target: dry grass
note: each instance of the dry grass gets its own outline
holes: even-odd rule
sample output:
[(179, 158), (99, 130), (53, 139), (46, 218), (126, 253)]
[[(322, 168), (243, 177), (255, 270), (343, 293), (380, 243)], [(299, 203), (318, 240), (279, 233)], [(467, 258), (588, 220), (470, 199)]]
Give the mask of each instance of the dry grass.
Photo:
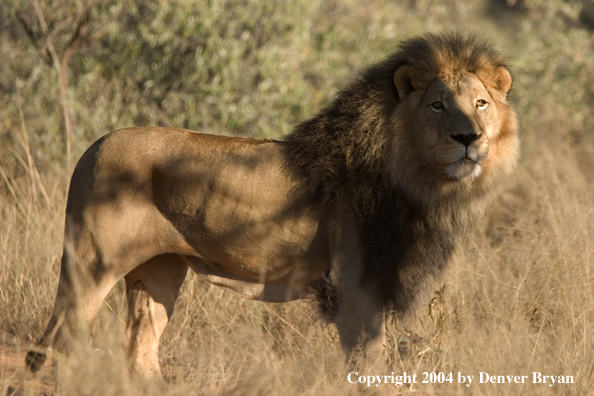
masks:
[[(514, 102), (522, 125), (523, 160), (509, 187), (468, 237), (464, 248), (436, 288), (435, 298), (419, 311), (416, 319), (407, 324), (388, 323), (390, 363), (383, 372), (364, 374), (416, 373), (420, 383), (423, 372), (453, 373), (453, 383), (403, 385), (401, 394), (478, 395), (587, 395), (594, 391), (594, 148), (594, 119), (590, 110), (594, 101), (594, 86), (592, 34), (575, 27), (561, 29), (562, 21), (576, 19), (580, 4), (571, 2), (526, 0), (527, 12), (519, 22), (490, 23), (474, 8), (454, 1), (457, 21), (472, 28), (483, 27), (511, 57), (516, 66)], [(161, 390), (128, 378), (121, 345), (126, 311), (123, 284), (118, 284), (108, 297), (93, 329), (93, 339), (66, 362), (58, 356), (38, 376), (24, 372), (24, 351), (40, 336), (48, 319), (57, 284), (63, 227), (63, 215), (69, 171), (59, 150), (59, 139), (49, 141), (47, 147), (35, 128), (51, 117), (44, 128), (61, 137), (54, 118), (37, 105), (31, 91), (23, 91), (18, 101), (10, 102), (14, 117), (3, 113), (0, 151), (0, 394), (115, 395), (127, 394), (308, 395), (394, 394), (393, 385), (367, 388), (348, 382), (335, 328), (319, 322), (308, 305), (302, 302), (269, 305), (237, 298), (190, 275), (184, 285), (171, 322), (162, 339), (160, 357), (169, 386)], [(332, 36), (309, 58), (307, 68), (321, 69), (330, 80), (332, 69), (344, 65), (328, 84), (335, 88), (355, 69), (380, 56), (391, 41), (380, 36), (405, 36), (393, 32), (395, 22), (407, 28), (406, 35), (450, 26), (439, 21), (452, 15), (452, 10), (439, 8), (442, 2), (418, 1), (416, 8), (371, 2), (362, 14), (357, 2), (346, 1), (333, 15)], [(479, 371), (495, 375), (528, 375), (531, 383), (531, 373), (572, 376), (575, 384), (479, 384)], [(312, 112), (313, 103), (325, 99), (295, 79), (296, 88), (287, 100), (307, 101), (303, 111)], [(287, 59), (298, 58), (304, 45), (297, 36), (306, 30), (295, 30), (283, 56)], [(356, 44), (362, 25), (377, 44)], [(284, 132), (290, 126), (279, 121), (286, 113), (279, 110), (270, 117)], [(471, 387), (456, 383), (458, 374), (475, 376)], [(78, 154), (92, 140), (79, 136), (73, 151)], [(318, 15), (317, 25), (309, 29), (324, 31), (325, 19)]]

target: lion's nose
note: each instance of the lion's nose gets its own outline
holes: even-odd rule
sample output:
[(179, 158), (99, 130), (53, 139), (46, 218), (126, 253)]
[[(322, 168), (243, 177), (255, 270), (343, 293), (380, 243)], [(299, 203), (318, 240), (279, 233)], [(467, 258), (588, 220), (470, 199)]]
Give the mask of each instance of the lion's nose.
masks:
[(468, 134), (461, 134), (453, 135), (455, 134), (450, 135), (451, 138), (456, 141), (466, 146), (467, 147), (482, 136), (482, 134), (470, 133)]

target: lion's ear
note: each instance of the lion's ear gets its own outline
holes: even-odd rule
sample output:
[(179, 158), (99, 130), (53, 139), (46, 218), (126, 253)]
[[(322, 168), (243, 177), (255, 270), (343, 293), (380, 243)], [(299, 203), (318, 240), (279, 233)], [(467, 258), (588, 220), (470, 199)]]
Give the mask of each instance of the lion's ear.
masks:
[(508, 70), (504, 67), (500, 67), (497, 72), (497, 76), (495, 80), (496, 84), (496, 88), (500, 91), (505, 95), (507, 94), (511, 87), (512, 83), (512, 79), (511, 75)]
[(412, 67), (409, 65), (405, 65), (398, 68), (394, 74), (394, 83), (400, 99), (401, 100), (407, 97), (409, 94), (415, 90), (413, 83)]

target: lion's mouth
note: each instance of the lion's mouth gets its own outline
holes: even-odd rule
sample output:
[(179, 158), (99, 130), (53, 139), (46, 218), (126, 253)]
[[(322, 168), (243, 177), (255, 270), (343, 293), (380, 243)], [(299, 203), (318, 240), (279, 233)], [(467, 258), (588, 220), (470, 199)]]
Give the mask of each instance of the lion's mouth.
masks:
[(480, 164), (474, 160), (466, 156), (446, 166), (445, 170), (448, 176), (453, 179), (459, 180), (468, 177), (474, 178), (479, 176), (482, 171), (482, 168)]

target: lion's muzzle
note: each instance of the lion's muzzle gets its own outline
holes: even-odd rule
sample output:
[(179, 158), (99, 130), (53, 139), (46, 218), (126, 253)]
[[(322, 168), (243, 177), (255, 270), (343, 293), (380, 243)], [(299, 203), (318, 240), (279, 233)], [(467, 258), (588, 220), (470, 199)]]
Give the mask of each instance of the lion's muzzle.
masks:
[(455, 134), (457, 135), (451, 134), (450, 136), (453, 140), (462, 144), (467, 147), (471, 144), (477, 140), (481, 138), (482, 134), (470, 133), (466, 134)]

